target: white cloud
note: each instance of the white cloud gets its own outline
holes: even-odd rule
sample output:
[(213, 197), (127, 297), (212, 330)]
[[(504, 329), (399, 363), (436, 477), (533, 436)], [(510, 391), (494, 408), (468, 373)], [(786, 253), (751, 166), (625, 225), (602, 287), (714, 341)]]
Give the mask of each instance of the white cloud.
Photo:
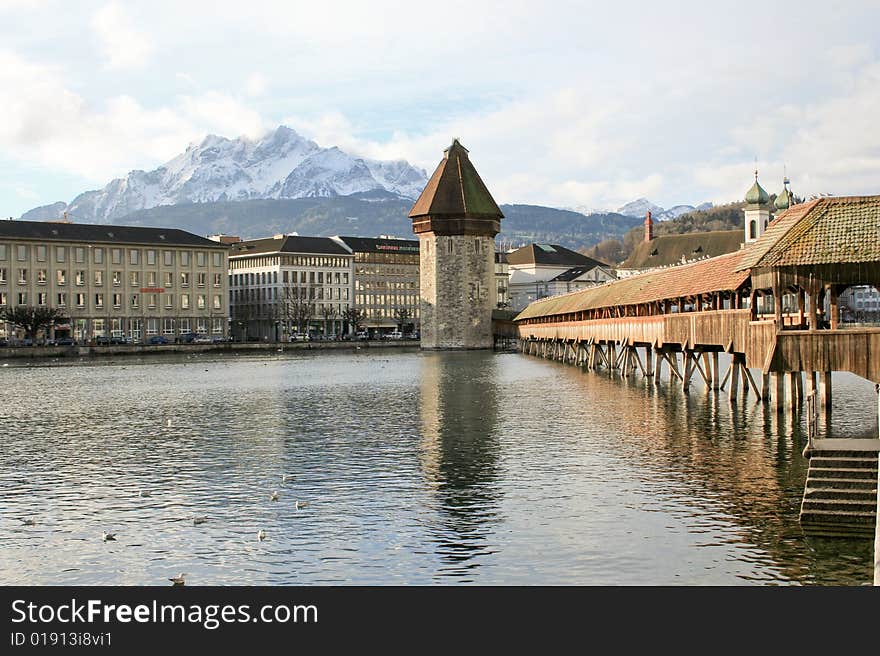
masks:
[(30, 62), (13, 53), (0, 51), (0, 104), (4, 109), (4, 119), (0, 124), (0, 147), (21, 162), (78, 174), (100, 185), (135, 168), (146, 169), (164, 162), (181, 152), (188, 142), (199, 140), (208, 132), (225, 135), (260, 134), (266, 127), (259, 115), (235, 98), (213, 91), (201, 94), (177, 96), (169, 105), (149, 108), (130, 95), (113, 96), (100, 106), (91, 105), (81, 96), (67, 88), (62, 70)]
[(92, 18), (91, 27), (97, 38), (99, 47), (105, 59), (105, 68), (115, 70), (143, 67), (154, 50), (153, 44), (147, 36), (133, 27), (131, 20), (123, 8), (115, 2), (111, 2), (100, 9)]
[(265, 77), (261, 73), (255, 72), (250, 74), (246, 82), (245, 88), (248, 96), (261, 96), (266, 92), (268, 83)]

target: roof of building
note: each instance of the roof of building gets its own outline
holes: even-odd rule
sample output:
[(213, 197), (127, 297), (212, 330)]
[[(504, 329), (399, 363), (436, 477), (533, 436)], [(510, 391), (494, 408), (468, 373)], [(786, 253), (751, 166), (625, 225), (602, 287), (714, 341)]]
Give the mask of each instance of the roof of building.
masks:
[(132, 226), (106, 225), (60, 222), (9, 220), (0, 222), (0, 238), (48, 241), (61, 241), (91, 243), (190, 246), (227, 249), (226, 245), (208, 239), (179, 229)]
[(873, 196), (825, 197), (795, 205), (772, 221), (763, 235), (748, 250), (738, 268), (745, 268), (878, 262), (880, 255), (880, 195)]
[(658, 236), (649, 241), (640, 242), (624, 263), (620, 265), (619, 269), (643, 269), (680, 264), (683, 256), (686, 261), (690, 261), (705, 257), (713, 257), (738, 250), (744, 242), (744, 234), (742, 230), (699, 232)]
[(589, 265), (580, 265), (571, 268), (558, 275), (551, 279), (551, 281), (568, 282), (572, 281), (591, 271), (597, 267), (604, 270), (608, 274), (613, 276), (609, 268), (599, 265), (595, 266)]
[(346, 244), (355, 252), (394, 252), (415, 253), (419, 253), (419, 240), (409, 240), (386, 237), (372, 238), (340, 236), (338, 239)]
[(743, 255), (742, 251), (731, 253), (689, 264), (636, 275), (603, 285), (534, 301), (517, 316), (517, 320), (536, 317), (562, 314), (584, 310), (608, 307), (633, 305), (693, 295), (738, 289), (749, 277), (749, 273), (735, 270)]
[(429, 215), (437, 217), (449, 216), (454, 217), (501, 219), (503, 215), (468, 157), (468, 150), (455, 139), (449, 148), (444, 151), (444, 156), (418, 199), (409, 213), (410, 218)]
[(569, 267), (583, 265), (592, 267), (597, 266), (609, 266), (605, 263), (594, 259), (556, 244), (536, 244), (532, 243), (507, 254), (509, 265), (529, 265), (562, 266)]
[(285, 253), (343, 255), (351, 255), (344, 247), (329, 237), (310, 237), (291, 235), (281, 235), (279, 236), (238, 242), (230, 246), (230, 257), (281, 252)]
[(787, 188), (788, 179), (786, 178), (781, 192), (777, 196), (774, 202), (774, 205), (777, 210), (782, 211), (788, 209), (792, 203), (792, 192)]

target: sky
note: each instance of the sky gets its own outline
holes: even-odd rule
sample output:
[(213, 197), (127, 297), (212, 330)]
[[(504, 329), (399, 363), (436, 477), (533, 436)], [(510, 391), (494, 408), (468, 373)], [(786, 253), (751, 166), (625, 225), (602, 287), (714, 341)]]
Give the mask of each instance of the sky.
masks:
[(283, 123), (326, 148), (335, 145), (352, 154), (382, 159), (405, 159), (431, 173), (454, 136), (460, 139), (497, 202), (604, 209), (644, 196), (662, 206), (740, 200), (753, 181), (756, 162), (762, 185), (771, 193), (780, 190), (785, 170), (797, 195), (880, 194), (880, 0), (848, 1), (611, 2), (519, 1), (272, 1), (0, 0), (0, 216), (7, 217), (99, 187), (133, 169), (153, 170), (208, 134), (256, 137)]

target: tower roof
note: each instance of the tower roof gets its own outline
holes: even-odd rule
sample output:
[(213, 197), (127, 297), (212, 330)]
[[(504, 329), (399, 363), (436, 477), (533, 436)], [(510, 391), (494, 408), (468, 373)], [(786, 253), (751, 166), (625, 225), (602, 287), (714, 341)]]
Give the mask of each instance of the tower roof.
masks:
[(423, 216), (499, 219), (504, 217), (467, 155), (469, 151), (459, 143), (458, 139), (454, 139), (451, 145), (444, 152), (444, 156), (408, 216), (412, 218)]
[(754, 183), (750, 189), (746, 192), (745, 199), (746, 203), (753, 205), (765, 205), (769, 204), (770, 200), (769, 194), (761, 187), (757, 180), (757, 170), (756, 173), (756, 178)]
[(784, 184), (783, 189), (776, 198), (774, 204), (777, 210), (785, 210), (789, 208), (791, 204), (791, 193), (788, 188), (789, 181), (787, 177), (784, 180)]

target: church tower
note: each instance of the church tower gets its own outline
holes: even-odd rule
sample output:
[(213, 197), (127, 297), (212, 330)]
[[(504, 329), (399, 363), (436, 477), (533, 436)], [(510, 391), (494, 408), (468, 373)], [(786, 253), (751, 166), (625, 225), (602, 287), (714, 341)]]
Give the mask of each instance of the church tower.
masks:
[(468, 157), (468, 151), (455, 138), (409, 214), (420, 243), (421, 344), (423, 349), (490, 349), (493, 345), (491, 314), (495, 305), (494, 238), (499, 231), (503, 215)]
[(745, 199), (746, 204), (744, 209), (745, 221), (745, 245), (755, 241), (761, 236), (767, 227), (770, 219), (770, 197), (757, 181), (758, 173), (756, 169), (755, 174), (755, 181), (751, 188), (746, 192)]

